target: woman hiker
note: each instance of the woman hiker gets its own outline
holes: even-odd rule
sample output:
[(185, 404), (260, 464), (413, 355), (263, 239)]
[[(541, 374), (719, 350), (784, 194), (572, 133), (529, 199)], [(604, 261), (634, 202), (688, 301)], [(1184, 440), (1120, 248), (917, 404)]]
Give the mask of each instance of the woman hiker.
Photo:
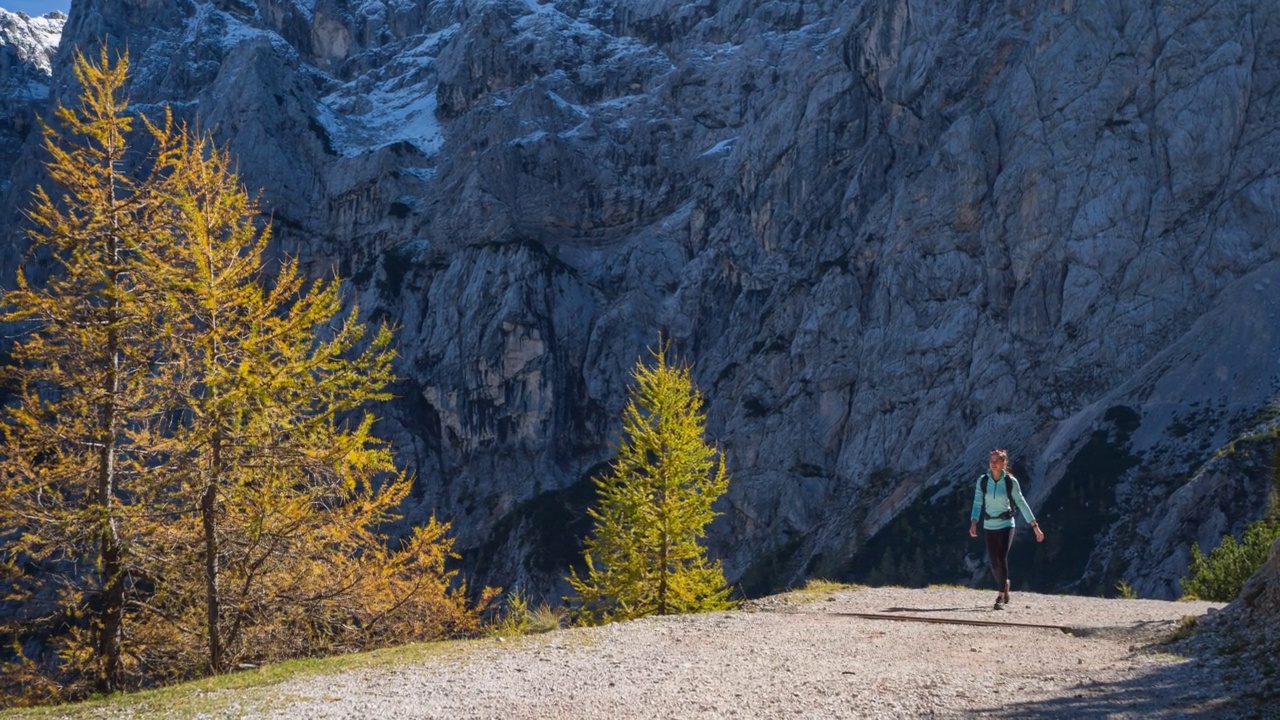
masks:
[(1015, 502), (1034, 532), (1037, 542), (1043, 542), (1045, 537), (1023, 496), (1017, 479), (1007, 471), (1008, 455), (1005, 449), (993, 449), (989, 459), (989, 470), (979, 477), (975, 490), (969, 533), (971, 537), (977, 537), (977, 525), (980, 514), (985, 515), (983, 523), (987, 553), (999, 590), (994, 607), (997, 611), (1009, 602), (1010, 583), (1008, 569), (1008, 558), (1015, 530), (1014, 511), (1013, 506)]

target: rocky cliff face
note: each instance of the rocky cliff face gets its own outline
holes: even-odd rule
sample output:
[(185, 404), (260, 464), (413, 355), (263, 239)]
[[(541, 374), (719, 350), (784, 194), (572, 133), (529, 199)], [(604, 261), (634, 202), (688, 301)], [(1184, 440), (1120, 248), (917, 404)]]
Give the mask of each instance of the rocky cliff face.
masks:
[[(980, 548), (964, 536), (973, 483), (990, 446), (1007, 446), (1050, 539), (1043, 547), (1019, 539), (1015, 567), (1032, 587), (1107, 592), (1122, 578), (1146, 596), (1174, 595), (1192, 540), (1207, 546), (1261, 514), (1272, 491), (1280, 359), (1280, 273), (1277, 85), (1280, 81), (1280, 23), (1263, 0), (1168, 4), (1154, 0), (796, 0), (75, 0), (61, 47), (128, 46), (135, 69), (131, 96), (145, 111), (167, 102), (229, 144), (249, 185), (263, 187), (283, 252), (300, 254), (314, 272), (341, 271), (365, 314), (398, 323), (402, 380), (382, 426), (420, 479), (408, 515), (452, 518), (469, 565), (491, 582), (551, 589), (576, 555), (593, 476), (608, 461), (630, 366), (664, 331), (694, 367), (709, 401), (710, 433), (727, 454), (734, 479), (708, 541), (742, 589), (756, 593), (814, 574), (912, 583), (982, 576)], [(11, 208), (39, 177), (30, 149), (12, 171)], [(65, 55), (55, 65), (55, 95), (72, 95)]]
[(4, 99), (0, 107), (0, 194), (8, 189), (13, 166), (27, 139), (36, 125), (37, 112), (48, 103), (53, 62), (66, 16), (56, 12), (35, 19), (23, 13), (11, 13), (0, 9), (0, 98)]

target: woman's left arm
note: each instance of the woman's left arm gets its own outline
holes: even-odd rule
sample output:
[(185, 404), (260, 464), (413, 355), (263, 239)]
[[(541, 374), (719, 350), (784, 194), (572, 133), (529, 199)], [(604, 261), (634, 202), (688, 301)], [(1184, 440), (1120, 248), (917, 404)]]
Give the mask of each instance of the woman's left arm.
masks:
[(1020, 483), (1015, 478), (1012, 483), (1011, 488), (1015, 502), (1019, 508), (1023, 516), (1028, 522), (1032, 529), (1038, 542), (1044, 542), (1044, 535), (1021, 491)]

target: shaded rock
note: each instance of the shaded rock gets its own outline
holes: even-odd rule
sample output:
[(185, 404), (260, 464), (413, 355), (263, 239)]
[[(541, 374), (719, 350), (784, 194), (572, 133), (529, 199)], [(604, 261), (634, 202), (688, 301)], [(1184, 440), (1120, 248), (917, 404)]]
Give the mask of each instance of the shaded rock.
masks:
[[(665, 331), (708, 397), (709, 432), (727, 454), (733, 480), (707, 541), (740, 587), (761, 593), (815, 574), (864, 579), (884, 568), (889, 582), (964, 581), (983, 574), (980, 547), (962, 545), (972, 483), (990, 446), (1007, 446), (1050, 541), (1015, 544), (1015, 564), (1041, 589), (1110, 592), (1121, 578), (1146, 595), (1174, 597), (1191, 542), (1238, 531), (1266, 510), (1277, 393), (1280, 187), (1277, 153), (1280, 24), (1261, 0), (1223, 0), (1207, 8), (1142, 0), (1065, 2), (752, 1), (458, 0), (83, 0), (65, 26), (69, 43), (130, 48), (133, 100), (148, 113), (167, 103), (226, 142), (276, 223), (274, 252), (297, 254), (313, 274), (342, 273), (364, 313), (400, 327), (400, 386), (380, 425), (419, 480), (407, 517), (450, 517), (471, 569), (493, 584), (527, 583), (554, 593), (566, 568), (544, 558), (571, 558), (578, 537), (558, 537), (533, 519), (580, 514), (581, 490), (609, 459), (630, 366)], [(6, 206), (14, 208), (40, 177), (31, 143), (14, 161)], [(53, 96), (74, 94), (65, 55), (53, 63)], [(10, 257), (22, 251), (15, 219), (4, 222)]]
[[(17, 204), (25, 201), (31, 188), (21, 177), (14, 188), (15, 169), (24, 153), (30, 153), (29, 143), (33, 144), (39, 140), (39, 118), (47, 106), (52, 80), (52, 66), (67, 18), (62, 13), (54, 12), (41, 17), (33, 18), (23, 13), (11, 13), (0, 9), (0, 198), (13, 197), (14, 201), (5, 205), (4, 216), (0, 223), (9, 227), (0, 231), (0, 239), (10, 235), (18, 220)], [(18, 248), (11, 242), (0, 242), (0, 282), (12, 283), (19, 256)]]
[(1245, 584), (1238, 598), (1221, 611), (1207, 616), (1196, 636), (1187, 641), (1190, 647), (1207, 648), (1230, 659), (1233, 667), (1240, 669), (1234, 681), (1252, 696), (1274, 709), (1280, 698), (1280, 539), (1271, 548), (1268, 560)]

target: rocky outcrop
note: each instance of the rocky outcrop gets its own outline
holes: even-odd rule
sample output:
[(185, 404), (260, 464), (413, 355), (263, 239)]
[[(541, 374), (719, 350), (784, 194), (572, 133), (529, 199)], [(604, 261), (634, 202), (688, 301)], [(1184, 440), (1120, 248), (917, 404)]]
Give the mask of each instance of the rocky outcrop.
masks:
[(1238, 597), (1220, 612), (1209, 615), (1199, 628), (1199, 632), (1185, 643), (1189, 650), (1208, 648), (1230, 658), (1232, 667), (1239, 669), (1239, 683), (1258, 699), (1273, 710), (1280, 699), (1280, 631), (1280, 539), (1271, 548), (1268, 560), (1245, 584)]
[(1253, 619), (1257, 624), (1269, 627), (1273, 637), (1280, 638), (1280, 539), (1273, 545), (1268, 559), (1264, 566), (1247, 581), (1238, 599), (1228, 610), (1237, 611)]
[[(1107, 592), (1122, 578), (1146, 596), (1175, 596), (1192, 540), (1207, 546), (1263, 513), (1271, 487), (1280, 345), (1275, 333), (1280, 276), (1277, 87), (1280, 82), (1280, 23), (1262, 0), (1223, 0), (1208, 7), (1141, 0), (752, 1), (524, 0), (78, 0), (65, 33), (79, 47), (128, 44), (135, 70), (130, 92), (145, 111), (167, 102), (227, 142), (274, 215), (280, 252), (299, 253), (314, 273), (342, 272), (364, 313), (398, 323), (402, 379), (381, 425), (419, 479), (408, 517), (451, 517), (471, 567), (492, 582), (552, 589), (576, 554), (593, 475), (608, 460), (630, 367), (662, 331), (672, 338), (708, 397), (709, 431), (728, 455), (733, 482), (708, 539), (735, 583), (755, 593), (814, 575), (915, 582), (963, 579), (982, 572), (978, 547), (963, 545), (972, 482), (989, 447), (1007, 446), (1050, 540), (1014, 545), (1030, 585)], [(12, 172), (11, 203), (37, 176), (32, 154)], [(55, 94), (73, 93), (63, 57), (55, 68)]]

